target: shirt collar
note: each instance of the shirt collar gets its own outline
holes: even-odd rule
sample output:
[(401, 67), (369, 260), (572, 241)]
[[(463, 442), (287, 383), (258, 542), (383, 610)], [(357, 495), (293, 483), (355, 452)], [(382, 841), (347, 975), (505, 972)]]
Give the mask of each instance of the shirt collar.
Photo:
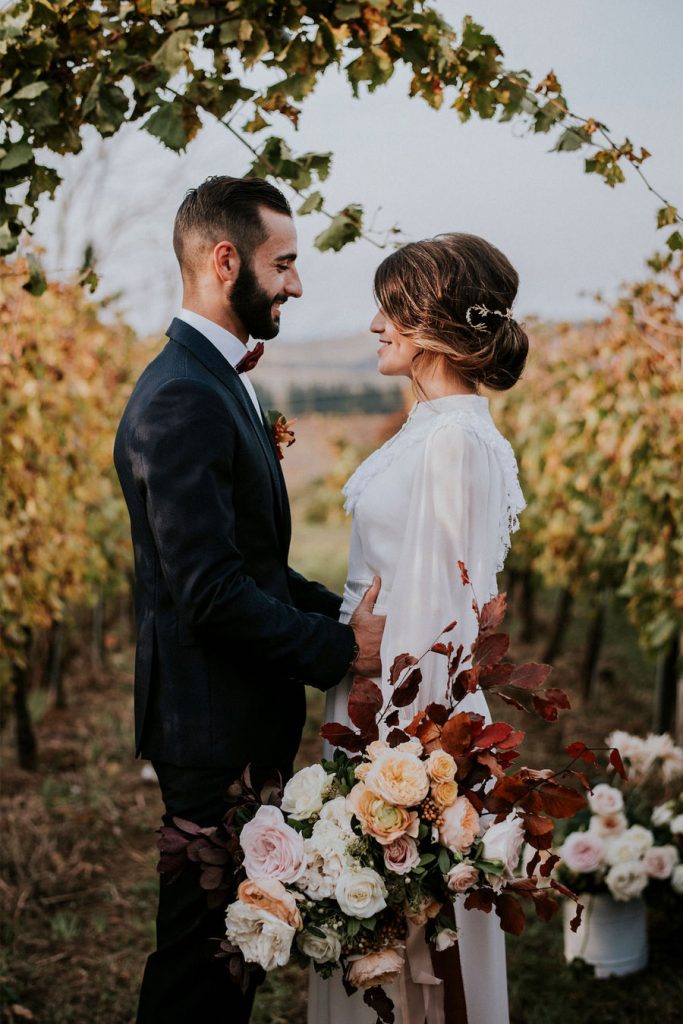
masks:
[(245, 356), (247, 350), (252, 350), (256, 343), (252, 338), (245, 349), (244, 344), (237, 338), (223, 327), (211, 320), (193, 311), (183, 308), (176, 315), (178, 319), (183, 321), (198, 331), (210, 341), (233, 367)]

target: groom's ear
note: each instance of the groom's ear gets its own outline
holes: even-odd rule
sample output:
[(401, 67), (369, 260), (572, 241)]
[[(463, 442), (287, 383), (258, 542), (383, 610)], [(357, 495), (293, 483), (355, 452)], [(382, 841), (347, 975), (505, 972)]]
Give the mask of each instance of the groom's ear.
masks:
[(240, 257), (234, 245), (226, 239), (216, 244), (213, 250), (213, 264), (216, 275), (221, 282), (232, 287), (237, 279), (240, 267)]

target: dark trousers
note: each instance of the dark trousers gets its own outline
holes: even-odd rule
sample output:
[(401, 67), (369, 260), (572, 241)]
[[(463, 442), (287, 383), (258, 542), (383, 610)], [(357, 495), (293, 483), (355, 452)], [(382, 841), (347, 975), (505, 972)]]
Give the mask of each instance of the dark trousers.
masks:
[[(220, 1024), (247, 1024), (255, 995), (255, 984), (246, 994), (230, 979), (225, 960), (212, 959), (212, 952), (217, 946), (211, 939), (223, 939), (225, 930), (223, 910), (208, 910), (205, 893), (199, 886), (199, 865), (189, 863), (177, 879), (170, 883), (161, 876), (157, 923), (157, 950), (147, 959), (140, 994), (136, 1024), (191, 1024), (204, 1019)], [(240, 770), (192, 769), (154, 762), (165, 807), (164, 824), (170, 824), (173, 816), (185, 818), (205, 827), (218, 824), (227, 809), (224, 796), (229, 784), (240, 775)]]

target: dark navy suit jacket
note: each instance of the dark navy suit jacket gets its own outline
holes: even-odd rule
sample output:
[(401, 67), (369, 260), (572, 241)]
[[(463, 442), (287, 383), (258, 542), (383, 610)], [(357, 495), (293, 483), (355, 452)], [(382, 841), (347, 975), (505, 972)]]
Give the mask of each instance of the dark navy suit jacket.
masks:
[(141, 375), (125, 410), (115, 439), (114, 460), (130, 515), (135, 564), (135, 591), (138, 634), (135, 670), (136, 749), (143, 757), (189, 767), (243, 767), (248, 763), (278, 766), (292, 764), (305, 717), (304, 683), (326, 690), (341, 680), (353, 656), (353, 630), (337, 621), (341, 598), (287, 567), (291, 528), (288, 500), (275, 446), (232, 366), (203, 334), (176, 318), (168, 329), (169, 343)]

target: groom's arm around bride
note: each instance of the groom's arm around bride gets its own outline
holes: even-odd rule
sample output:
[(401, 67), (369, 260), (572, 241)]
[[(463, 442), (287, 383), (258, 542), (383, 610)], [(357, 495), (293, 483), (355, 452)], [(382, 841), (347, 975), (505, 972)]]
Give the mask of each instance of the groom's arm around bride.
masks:
[[(245, 369), (248, 338), (272, 339), (278, 333), (281, 305), (302, 293), (296, 266), (296, 233), (287, 202), (278, 190), (261, 180), (212, 178), (186, 196), (176, 218), (173, 240), (183, 279), (183, 307), (168, 329), (169, 343), (141, 375), (123, 415), (116, 440), (115, 462), (130, 514), (135, 559), (138, 638), (135, 672), (136, 752), (154, 761), (167, 814), (213, 826), (222, 818), (226, 786), (250, 763), (290, 773), (305, 717), (304, 683), (326, 690), (338, 683), (351, 665), (364, 674), (378, 674), (383, 618), (371, 614), (379, 587), (377, 580), (349, 626), (337, 622), (341, 598), (292, 571), (287, 564), (291, 529), (287, 495), (274, 441)], [(207, 939), (223, 936), (222, 913), (208, 912), (193, 864), (172, 884), (161, 883), (156, 951), (147, 962), (138, 1011), (139, 1024), (182, 1024), (216, 1011), (235, 1024), (248, 1019), (253, 993), (242, 994), (229, 982), (224, 965), (207, 957)]]

